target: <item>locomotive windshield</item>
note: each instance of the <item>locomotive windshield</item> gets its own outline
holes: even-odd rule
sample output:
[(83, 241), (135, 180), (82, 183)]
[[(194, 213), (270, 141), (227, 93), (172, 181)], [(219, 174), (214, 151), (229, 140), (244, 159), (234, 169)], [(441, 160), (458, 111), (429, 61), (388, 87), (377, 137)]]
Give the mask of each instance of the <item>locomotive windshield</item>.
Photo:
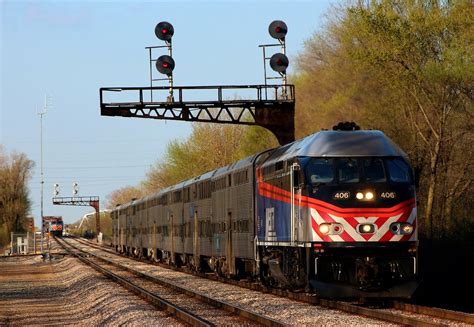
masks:
[(346, 184), (363, 182), (370, 183), (381, 183), (389, 181), (396, 183), (412, 183), (410, 166), (401, 158), (394, 157), (392, 158), (368, 157), (370, 158), (311, 158), (307, 164), (305, 170), (308, 182), (312, 184), (322, 184), (335, 183)]

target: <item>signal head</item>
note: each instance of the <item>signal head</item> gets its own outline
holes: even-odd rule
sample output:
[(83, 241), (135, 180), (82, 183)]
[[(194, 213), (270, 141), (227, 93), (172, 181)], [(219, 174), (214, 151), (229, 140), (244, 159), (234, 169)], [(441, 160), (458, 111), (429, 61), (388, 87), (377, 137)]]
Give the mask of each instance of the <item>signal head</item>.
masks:
[(289, 61), (285, 54), (280, 53), (276, 53), (271, 57), (270, 61), (270, 65), (273, 70), (280, 73), (286, 73), (286, 68), (288, 67), (289, 63)]
[(271, 22), (268, 29), (271, 36), (272, 37), (276, 39), (283, 40), (284, 40), (288, 30), (287, 26), (283, 21), (279, 20), (276, 20)]
[(172, 37), (174, 34), (174, 30), (173, 25), (165, 21), (162, 22), (158, 23), (155, 28), (155, 34), (160, 40), (167, 41), (171, 41)]
[(172, 57), (168, 55), (162, 55), (157, 59), (156, 64), (156, 68), (160, 73), (168, 75), (171, 75), (173, 70), (174, 70), (175, 64), (175, 63)]

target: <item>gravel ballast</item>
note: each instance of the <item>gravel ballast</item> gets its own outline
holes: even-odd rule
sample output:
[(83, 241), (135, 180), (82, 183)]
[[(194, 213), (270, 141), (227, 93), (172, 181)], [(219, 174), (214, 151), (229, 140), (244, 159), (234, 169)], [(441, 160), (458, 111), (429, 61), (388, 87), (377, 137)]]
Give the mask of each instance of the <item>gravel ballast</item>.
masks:
[(39, 255), (31, 257), (0, 258), (0, 326), (51, 325), (61, 326), (66, 325), (84, 325), (91, 326), (104, 325), (108, 326), (127, 325), (133, 326), (154, 325), (179, 326), (184, 325), (164, 312), (160, 311), (140, 298), (124, 289), (89, 267), (84, 265), (78, 260), (70, 257), (49, 261), (43, 261)]

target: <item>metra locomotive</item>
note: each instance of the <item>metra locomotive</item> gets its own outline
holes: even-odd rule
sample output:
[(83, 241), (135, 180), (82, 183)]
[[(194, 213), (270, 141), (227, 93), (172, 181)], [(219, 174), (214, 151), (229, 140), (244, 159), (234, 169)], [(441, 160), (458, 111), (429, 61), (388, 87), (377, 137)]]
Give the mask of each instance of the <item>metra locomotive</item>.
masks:
[(254, 278), (271, 287), (312, 290), (322, 296), (337, 297), (409, 297), (417, 287), (417, 233), (415, 189), (412, 172), (405, 153), (380, 131), (368, 130), (335, 130), (319, 132), (297, 141), (247, 158), (162, 190), (156, 194), (118, 206), (112, 213), (113, 225), (113, 243), (118, 251), (203, 271), (213, 271), (222, 276), (238, 278)]
[(61, 216), (45, 216), (44, 219), (45, 222), (49, 223), (48, 230), (50, 234), (50, 235), (60, 237), (63, 235), (64, 224)]

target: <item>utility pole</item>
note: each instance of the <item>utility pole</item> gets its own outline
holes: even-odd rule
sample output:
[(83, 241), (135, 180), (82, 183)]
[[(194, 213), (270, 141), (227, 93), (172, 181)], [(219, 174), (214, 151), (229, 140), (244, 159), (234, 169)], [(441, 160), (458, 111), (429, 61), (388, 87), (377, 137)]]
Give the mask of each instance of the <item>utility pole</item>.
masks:
[(43, 253), (43, 249), (44, 229), (43, 225), (44, 223), (44, 200), (43, 202), (44, 197), (43, 193), (44, 189), (44, 182), (43, 159), (43, 116), (46, 114), (49, 107), (51, 98), (49, 96), (45, 95), (43, 110), (37, 114), (40, 116), (40, 160), (41, 190), (41, 253)]

